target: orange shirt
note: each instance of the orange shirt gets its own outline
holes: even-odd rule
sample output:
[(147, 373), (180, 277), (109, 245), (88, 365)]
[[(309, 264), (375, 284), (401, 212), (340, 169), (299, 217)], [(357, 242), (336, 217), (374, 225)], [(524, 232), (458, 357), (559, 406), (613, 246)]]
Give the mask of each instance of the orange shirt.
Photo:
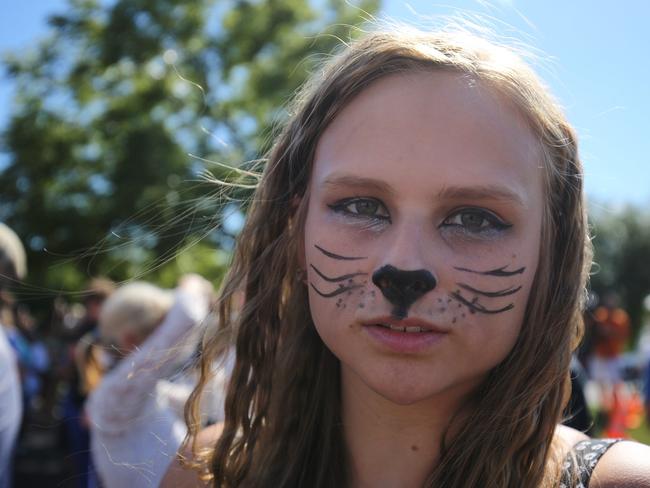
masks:
[(629, 316), (625, 311), (619, 308), (609, 309), (605, 307), (598, 307), (594, 313), (595, 340), (595, 344), (594, 348), (596, 356), (604, 358), (612, 358), (620, 355), (623, 351), (629, 335)]

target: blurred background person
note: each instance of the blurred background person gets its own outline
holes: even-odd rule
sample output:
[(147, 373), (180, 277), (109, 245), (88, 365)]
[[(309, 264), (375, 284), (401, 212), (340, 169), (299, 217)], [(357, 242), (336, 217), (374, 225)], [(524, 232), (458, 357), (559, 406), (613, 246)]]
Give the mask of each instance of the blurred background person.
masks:
[(121, 287), (106, 301), (100, 315), (99, 331), (106, 356), (104, 364), (114, 363), (114, 367), (106, 373), (97, 387), (90, 395), (86, 408), (90, 420), (92, 457), (101, 483), (108, 488), (134, 486), (157, 486), (186, 434), (182, 411), (195, 381), (182, 375), (188, 365), (192, 363), (197, 341), (209, 311), (212, 292), (212, 285), (198, 275), (189, 275), (182, 278), (177, 289), (172, 292), (144, 282), (135, 282)]
[[(630, 320), (627, 312), (618, 306), (619, 300), (616, 294), (612, 292), (604, 294), (601, 304), (594, 310), (591, 325), (591, 356), (589, 360), (589, 372), (591, 379), (595, 381), (598, 388), (599, 417), (605, 417), (600, 421), (608, 424), (608, 430), (612, 428), (611, 418), (614, 412), (621, 410), (620, 405), (625, 402), (625, 391), (622, 370), (621, 356), (624, 351), (630, 335)], [(624, 432), (620, 428), (616, 431)]]
[(25, 252), (19, 237), (8, 227), (0, 222), (0, 488), (8, 488), (12, 486), (12, 469), (13, 455), (22, 417), (22, 395), (16, 356), (8, 340), (6, 331), (15, 325), (16, 315), (11, 289), (15, 286), (16, 282), (24, 277), (26, 273), (26, 261)]
[(100, 363), (98, 323), (102, 305), (115, 289), (114, 283), (106, 278), (96, 278), (91, 280), (82, 294), (83, 316), (66, 332), (67, 350), (66, 365), (62, 371), (67, 381), (67, 392), (63, 401), (63, 413), (66, 436), (67, 449), (72, 460), (75, 483), (79, 488), (86, 488), (89, 483), (88, 477), (92, 470), (90, 451), (90, 438), (88, 422), (84, 414), (84, 405), (88, 395), (98, 384), (104, 369)]

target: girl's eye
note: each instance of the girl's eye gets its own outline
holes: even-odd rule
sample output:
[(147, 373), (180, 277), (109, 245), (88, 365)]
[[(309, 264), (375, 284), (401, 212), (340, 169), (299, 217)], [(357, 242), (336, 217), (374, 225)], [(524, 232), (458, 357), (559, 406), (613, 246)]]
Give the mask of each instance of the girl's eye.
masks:
[(460, 210), (447, 217), (440, 226), (455, 228), (462, 230), (468, 233), (473, 233), (477, 234), (486, 232), (503, 230), (512, 226), (508, 224), (492, 213), (483, 209), (469, 208)]
[(389, 220), (389, 215), (384, 205), (378, 200), (371, 198), (355, 198), (351, 199), (347, 199), (330, 206), (334, 211), (358, 217), (365, 217), (378, 219)]

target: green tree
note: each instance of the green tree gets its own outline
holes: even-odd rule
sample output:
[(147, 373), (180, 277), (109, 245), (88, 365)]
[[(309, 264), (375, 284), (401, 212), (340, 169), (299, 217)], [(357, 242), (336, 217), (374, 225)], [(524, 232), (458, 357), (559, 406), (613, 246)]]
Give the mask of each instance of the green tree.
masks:
[(632, 206), (616, 212), (599, 212), (594, 214), (592, 223), (593, 227), (596, 266), (591, 278), (592, 289), (601, 296), (610, 291), (618, 293), (623, 307), (629, 313), (632, 327), (632, 344), (636, 343), (641, 328), (644, 311), (643, 301), (650, 293), (650, 214)]
[(178, 250), (205, 237), (204, 244), (186, 251), (198, 255), (186, 262), (201, 263), (201, 271), (216, 280), (225, 267), (223, 256), (211, 257), (212, 249), (228, 244), (222, 228), (220, 191), (198, 177), (206, 169), (220, 179), (230, 171), (226, 166), (214, 165), (192, 155), (230, 165), (260, 157), (266, 146), (273, 123), (285, 117), (284, 104), (309, 73), (321, 55), (328, 55), (339, 42), (355, 35), (354, 27), (378, 9), (378, 0), (360, 0), (356, 7), (343, 0), (226, 0), (219, 2), (204, 0), (71, 0), (64, 14), (50, 16), (51, 36), (29, 51), (7, 55), (3, 64), (17, 86), (15, 108), (0, 141), (8, 162), (0, 171), (0, 219), (15, 229), (29, 245), (30, 282), (51, 288), (76, 289), (91, 275), (103, 273), (122, 281), (159, 265), (164, 267), (146, 277), (171, 282), (179, 270)]

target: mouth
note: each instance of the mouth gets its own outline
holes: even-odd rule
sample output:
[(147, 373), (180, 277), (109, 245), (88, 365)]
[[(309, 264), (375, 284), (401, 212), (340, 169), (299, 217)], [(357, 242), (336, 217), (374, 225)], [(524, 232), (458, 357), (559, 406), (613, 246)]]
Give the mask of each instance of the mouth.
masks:
[(393, 331), (418, 334), (419, 333), (431, 333), (446, 334), (448, 331), (433, 324), (416, 318), (398, 319), (391, 317), (383, 317), (371, 320), (370, 320), (363, 323), (364, 326), (375, 326), (385, 328)]
[(382, 350), (400, 354), (419, 354), (427, 352), (441, 344), (445, 343), (450, 331), (428, 322), (412, 317), (401, 319), (391, 317), (380, 317), (362, 322), (363, 329), (372, 342)]

